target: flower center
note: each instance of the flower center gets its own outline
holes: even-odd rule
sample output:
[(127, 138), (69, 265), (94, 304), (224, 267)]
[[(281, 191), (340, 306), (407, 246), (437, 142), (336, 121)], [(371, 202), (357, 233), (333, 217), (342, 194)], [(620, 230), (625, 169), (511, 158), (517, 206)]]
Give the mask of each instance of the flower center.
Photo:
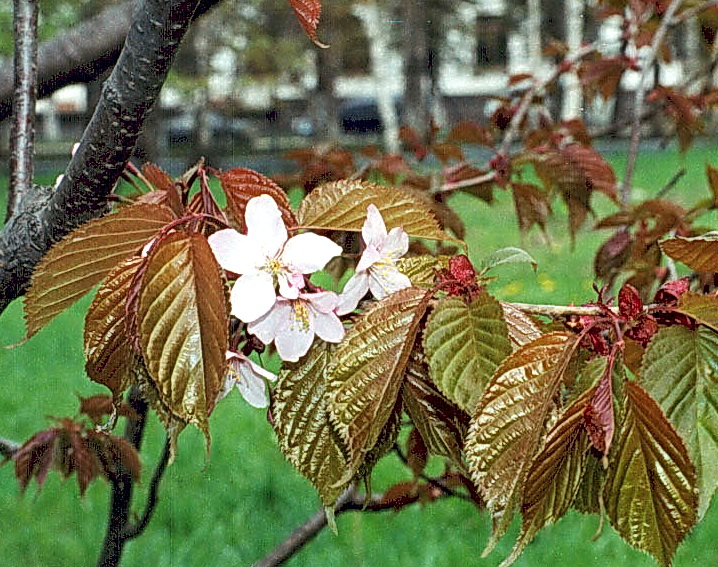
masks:
[(307, 332), (311, 330), (310, 317), (309, 309), (305, 303), (301, 301), (293, 301), (293, 313), (294, 315), (292, 323), (293, 323), (292, 328), (297, 328), (303, 332)]
[(274, 275), (278, 275), (285, 271), (284, 265), (276, 258), (272, 258), (267, 261), (266, 267), (270, 273)]

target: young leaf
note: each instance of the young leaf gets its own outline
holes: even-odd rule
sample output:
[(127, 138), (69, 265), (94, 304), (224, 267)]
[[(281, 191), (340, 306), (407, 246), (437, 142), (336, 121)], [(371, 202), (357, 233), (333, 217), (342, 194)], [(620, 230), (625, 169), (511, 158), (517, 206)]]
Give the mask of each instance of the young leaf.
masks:
[(297, 221), (285, 191), (272, 180), (253, 170), (244, 168), (235, 168), (222, 173), (219, 178), (223, 190), (227, 199), (227, 208), (229, 213), (243, 233), (246, 228), (244, 222), (244, 214), (248, 201), (252, 198), (264, 194), (271, 196), (277, 204), (285, 224), (289, 228), (297, 226)]
[(407, 288), (391, 295), (373, 306), (356, 319), (353, 327), (349, 329), (343, 341), (337, 346), (331, 363), (327, 371), (329, 383), (329, 407), (331, 419), (339, 434), (342, 441), (349, 449), (349, 463), (351, 472), (355, 473), (367, 454), (376, 445), (381, 433), (395, 408), (408, 361), (412, 350), (421, 320), (427, 308), (428, 302), (427, 291), (416, 288)]
[(421, 353), (421, 349), (415, 348), (410, 359), (401, 393), (405, 409), (431, 454), (447, 458), (459, 468), (464, 468), (463, 459), (463, 446), (469, 424), (469, 415), (441, 394), (430, 380), (428, 366)]
[(554, 400), (576, 346), (573, 335), (557, 332), (545, 335), (522, 347), (506, 358), (493, 375), (472, 419), (465, 449), (471, 475), (492, 514), (494, 524), (492, 536), (483, 555), (489, 553), (509, 526), (516, 508), (520, 501), (520, 492), (534, 457), (541, 447), (547, 421), (554, 409)]
[(58, 314), (70, 306), (104, 278), (115, 266), (137, 251), (154, 236), (162, 227), (173, 219), (172, 211), (164, 206), (145, 204), (136, 204), (122, 208), (117, 212), (89, 222), (72, 232), (50, 249), (36, 268), (25, 301), (25, 316), (27, 323), (27, 338), (31, 337)]
[(273, 392), (272, 414), (280, 448), (289, 462), (313, 484), (325, 506), (332, 506), (347, 484), (340, 482), (348, 470), (345, 454), (348, 450), (340, 445), (340, 441), (330, 422), (327, 406), (327, 392), (326, 369), (334, 347), (328, 343), (317, 341), (307, 355), (298, 363), (288, 365), (280, 374), (278, 383)]
[(627, 382), (625, 386), (626, 398), (625, 414), (614, 449), (605, 488), (606, 511), (611, 524), (629, 544), (652, 555), (661, 566), (668, 567), (677, 547), (696, 522), (696, 512), (698, 505), (695, 470), (681, 438), (667, 419), (654, 399), (635, 382)]
[(226, 303), (225, 288), (220, 269), (205, 238), (198, 234), (179, 231), (169, 234), (159, 242), (149, 258), (147, 270), (143, 278), (139, 301), (138, 318), (141, 348), (148, 372), (156, 387), (161, 400), (173, 415), (186, 423), (192, 423), (198, 427), (209, 441), (208, 417), (213, 409), (224, 378), (226, 365), (225, 355), (228, 339), (228, 309)]
[(12, 456), (14, 463), (15, 475), (20, 485), (21, 491), (25, 491), (32, 477), (35, 476), (39, 489), (43, 485), (54, 459), (54, 448), (60, 432), (60, 428), (52, 428), (37, 433), (20, 447)]
[(511, 186), (519, 229), (522, 234), (527, 233), (534, 225), (538, 225), (541, 230), (545, 231), (548, 218), (551, 213), (551, 209), (546, 192), (536, 185), (527, 183), (519, 183), (513, 182)]
[(460, 297), (447, 297), (439, 301), (429, 317), (425, 328), (423, 344), (430, 367), (432, 380), (447, 397), (469, 413), (473, 413), (486, 385), (496, 369), (512, 349), (500, 304), (484, 291), (469, 305)]
[(396, 265), (400, 272), (407, 276), (413, 285), (417, 287), (427, 288), (434, 287), (436, 280), (436, 275), (439, 270), (446, 269), (448, 265), (448, 256), (435, 256), (427, 254), (422, 255), (403, 257), (399, 258)]
[(659, 404), (684, 441), (697, 471), (700, 503), (699, 517), (703, 516), (718, 485), (718, 377), (715, 372), (718, 367), (718, 335), (711, 330), (703, 327), (693, 330), (679, 325), (659, 330), (644, 355), (640, 382)]
[(583, 421), (583, 416), (595, 392), (595, 388), (588, 391), (565, 410), (549, 433), (544, 447), (534, 460), (528, 473), (526, 479), (521, 507), (523, 520), (521, 532), (510, 555), (501, 565), (506, 566), (513, 563), (527, 545), (544, 526), (557, 521), (567, 512), (580, 488), (589, 452), (589, 440)]
[(440, 228), (437, 221), (425, 204), (405, 191), (359, 180), (353, 181), (343, 180), (325, 184), (313, 190), (302, 202), (297, 213), (299, 224), (303, 226), (322, 227), (329, 229), (360, 231), (367, 216), (367, 206), (373, 203), (380, 211), (388, 230), (400, 226), (411, 236), (440, 240), (451, 240)]
[(718, 233), (712, 232), (700, 236), (691, 238), (679, 237), (666, 240), (660, 243), (661, 249), (674, 260), (683, 263), (694, 271), (710, 273), (718, 272)]
[(594, 448), (604, 454), (608, 454), (613, 438), (615, 426), (615, 419), (613, 403), (613, 364), (610, 360), (593, 394), (589, 399), (584, 411), (584, 422), (590, 441)]
[(321, 13), (321, 4), (320, 0), (289, 0), (290, 3), (302, 27), (309, 38), (319, 47), (328, 47), (317, 40), (317, 28)]
[(484, 269), (488, 270), (503, 264), (526, 263), (531, 264), (535, 272), (536, 271), (538, 264), (528, 252), (516, 247), (507, 247), (495, 251), (488, 256), (483, 262)]
[(114, 399), (118, 399), (123, 391), (130, 385), (132, 378), (131, 370), (134, 354), (133, 349), (125, 330), (125, 314), (126, 300), (136, 269), (144, 260), (138, 256), (125, 261), (112, 271), (98, 290), (86, 314), (84, 334), (84, 351), (86, 362), (85, 369), (91, 380), (104, 385), (112, 391)]

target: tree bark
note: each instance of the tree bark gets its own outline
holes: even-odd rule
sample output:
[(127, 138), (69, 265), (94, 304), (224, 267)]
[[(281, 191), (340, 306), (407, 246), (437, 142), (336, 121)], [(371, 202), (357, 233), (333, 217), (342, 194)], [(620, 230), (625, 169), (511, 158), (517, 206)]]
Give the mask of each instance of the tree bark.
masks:
[(383, 127), (383, 139), (385, 152), (394, 153), (399, 152), (398, 129), (398, 118), (391, 91), (391, 76), (387, 67), (389, 32), (382, 26), (382, 22), (387, 20), (380, 15), (380, 9), (374, 0), (353, 6), (353, 13), (361, 22), (369, 43), (372, 74), (374, 81), (378, 108)]
[(10, 218), (15, 210), (18, 200), (23, 193), (28, 191), (33, 179), (33, 162), (35, 131), (35, 109), (37, 85), (36, 80), (38, 8), (37, 0), (14, 0), (14, 35), (15, 41), (14, 64), (14, 95), (13, 114), (15, 119), (12, 125), (10, 144), (10, 176), (6, 220)]
[[(566, 0), (564, 5), (565, 15), (565, 26), (566, 42), (571, 55), (580, 49), (583, 37), (584, 0)], [(561, 119), (566, 120), (581, 118), (583, 101), (582, 91), (577, 72), (574, 70), (563, 75), (563, 94), (561, 114)]]
[(56, 190), (35, 186), (18, 202), (17, 211), (7, 222), (0, 237), (0, 313), (26, 290), (33, 270), (49, 247), (78, 226), (105, 212), (107, 200), (131, 155), (145, 117), (159, 93), (178, 47), (192, 19), (199, 0), (144, 0), (137, 10), (120, 58), (104, 87), (102, 97), (59, 186)]
[(427, 24), (427, 12), (428, 8), (426, 0), (403, 0), (402, 5), (404, 24), (403, 45), (404, 67), (404, 94), (403, 123), (408, 126), (425, 139), (431, 125), (431, 80), (429, 46)]
[[(62, 35), (40, 44), (38, 50), (38, 67), (37, 77), (39, 98), (46, 97), (62, 87), (75, 83), (86, 83), (94, 80), (113, 67), (121, 51), (132, 21), (133, 9), (137, 2), (130, 0), (121, 4), (108, 7), (95, 16), (79, 24)], [(13, 86), (13, 62), (8, 59), (0, 59), (0, 121), (10, 118), (12, 112)], [(201, 0), (197, 8), (195, 16), (203, 14), (222, 0)]]

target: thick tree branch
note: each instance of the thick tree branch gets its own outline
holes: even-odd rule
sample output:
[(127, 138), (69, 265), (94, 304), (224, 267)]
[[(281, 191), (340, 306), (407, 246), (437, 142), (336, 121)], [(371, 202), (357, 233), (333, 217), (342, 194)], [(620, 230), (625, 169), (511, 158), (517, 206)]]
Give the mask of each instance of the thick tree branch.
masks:
[(14, 36), (15, 40), (14, 61), (14, 84), (13, 121), (10, 142), (10, 183), (9, 187), (6, 220), (14, 214), (18, 198), (29, 190), (33, 179), (33, 164), (35, 124), (37, 42), (38, 6), (37, 0), (14, 0)]
[(26, 290), (33, 269), (50, 246), (73, 229), (104, 212), (108, 197), (131, 155), (144, 120), (159, 93), (180, 43), (191, 21), (199, 0), (144, 0), (138, 8), (120, 58), (104, 87), (101, 99), (58, 188), (54, 190), (36, 187), (18, 202), (17, 211), (7, 222), (0, 238), (0, 313)]
[[(79, 24), (62, 35), (40, 44), (38, 52), (38, 97), (42, 98), (69, 84), (91, 82), (100, 77), (114, 65), (121, 51), (131, 25), (134, 8), (137, 4), (136, 0), (131, 0), (124, 3), (107, 7), (95, 16)], [(0, 59), (0, 121), (10, 117), (13, 96), (12, 69), (12, 61), (8, 59)], [(201, 0), (196, 10), (195, 17), (205, 13), (222, 0)]]

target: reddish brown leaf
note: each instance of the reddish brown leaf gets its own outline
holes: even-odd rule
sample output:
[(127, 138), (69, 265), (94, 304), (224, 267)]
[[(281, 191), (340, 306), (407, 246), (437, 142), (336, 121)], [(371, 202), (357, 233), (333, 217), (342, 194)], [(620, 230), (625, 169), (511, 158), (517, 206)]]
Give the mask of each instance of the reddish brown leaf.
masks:
[(718, 235), (711, 233), (706, 235), (690, 238), (677, 237), (660, 242), (661, 249), (669, 256), (673, 259), (684, 264), (697, 272), (702, 272), (711, 273), (718, 272)]
[(309, 38), (319, 47), (327, 47), (318, 40), (317, 35), (317, 28), (321, 14), (321, 4), (320, 0), (289, 0), (290, 4), (295, 12), (303, 29)]
[(408, 505), (415, 503), (419, 498), (419, 484), (415, 481), (400, 482), (388, 488), (381, 497), (380, 508), (391, 508), (398, 510)]
[(578, 70), (579, 78), (584, 89), (589, 97), (600, 95), (603, 99), (607, 101), (614, 96), (621, 78), (623, 74), (629, 65), (629, 60), (624, 56), (620, 56), (609, 58), (602, 58), (592, 61), (586, 61), (581, 64)]
[(126, 301), (135, 273), (144, 260), (138, 256), (121, 263), (108, 277), (98, 290), (88, 310), (85, 320), (84, 339), (85, 369), (91, 380), (104, 385), (111, 390), (116, 400), (131, 383), (132, 379), (131, 371), (134, 361), (134, 354), (127, 332), (126, 319)]
[(714, 208), (718, 207), (718, 169), (706, 163), (706, 174), (708, 179), (709, 185), (711, 192), (713, 203), (712, 203)]
[(282, 188), (270, 179), (259, 173), (249, 169), (240, 168), (230, 170), (220, 175), (220, 181), (227, 199), (227, 210), (243, 233), (246, 228), (244, 224), (244, 214), (247, 203), (251, 198), (264, 194), (271, 196), (277, 204), (287, 227), (297, 227), (297, 221), (286, 194)]
[(422, 161), (428, 154), (428, 149), (421, 137), (414, 129), (408, 126), (402, 126), (399, 131), (399, 138), (411, 151), (417, 160)]
[(624, 284), (619, 292), (618, 301), (619, 312), (624, 319), (632, 320), (639, 316), (643, 310), (643, 303), (637, 290), (629, 284)]
[(140, 416), (126, 403), (114, 404), (112, 396), (101, 394), (97, 394), (89, 397), (79, 397), (80, 405), (79, 412), (88, 416), (92, 422), (97, 424), (101, 423), (104, 417), (112, 414), (115, 410), (118, 416), (134, 419), (136, 419)]
[(482, 125), (476, 122), (468, 121), (458, 123), (454, 126), (447, 137), (447, 141), (468, 143), (490, 147), (493, 147), (493, 137), (489, 131)]
[(630, 257), (633, 241), (629, 231), (625, 230), (619, 230), (610, 237), (606, 242), (601, 245), (596, 254), (594, 261), (594, 272), (597, 278), (606, 281), (610, 281), (624, 266)]
[(421, 434), (415, 426), (411, 431), (407, 439), (406, 448), (407, 465), (416, 478), (422, 474), (426, 466), (428, 458), (428, 451)]
[(30, 289), (26, 295), (25, 314), (27, 325), (27, 338), (31, 337), (58, 314), (70, 306), (104, 278), (115, 266), (138, 251), (168, 223), (175, 217), (168, 207), (148, 204), (135, 204), (122, 208), (117, 212), (89, 222), (72, 232), (50, 249), (35, 269)]
[(88, 444), (96, 456), (100, 465), (102, 475), (109, 479), (115, 478), (119, 475), (129, 473), (135, 482), (139, 481), (141, 477), (141, 460), (135, 448), (131, 443), (124, 439), (101, 431), (89, 430), (87, 434)]
[(143, 175), (152, 186), (159, 190), (170, 192), (171, 191), (176, 192), (174, 183), (170, 176), (156, 164), (147, 162), (143, 165), (142, 170)]
[(585, 426), (593, 446), (604, 455), (609, 452), (615, 427), (615, 419), (613, 407), (613, 390), (612, 385), (613, 363), (609, 361), (593, 395), (586, 406), (583, 414)]
[(60, 432), (59, 428), (52, 428), (37, 433), (20, 447), (14, 454), (12, 458), (14, 462), (16, 477), (24, 493), (32, 477), (35, 476), (39, 489), (43, 485), (54, 458), (54, 447)]
[(537, 185), (526, 183), (512, 183), (511, 185), (519, 228), (522, 233), (528, 232), (534, 225), (538, 225), (542, 231), (545, 230), (547, 221), (551, 211), (547, 196)]

